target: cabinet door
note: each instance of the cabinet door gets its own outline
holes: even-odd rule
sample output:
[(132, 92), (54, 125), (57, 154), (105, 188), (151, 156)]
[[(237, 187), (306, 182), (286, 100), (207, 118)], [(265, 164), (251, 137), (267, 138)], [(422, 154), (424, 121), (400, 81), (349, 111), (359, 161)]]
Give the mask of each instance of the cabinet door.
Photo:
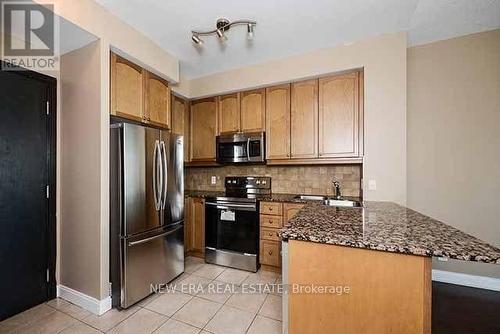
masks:
[(277, 267), (281, 267), (281, 243), (278, 241), (272, 241), (260, 239), (260, 264), (267, 265)]
[(189, 104), (187, 101), (180, 98), (176, 96), (172, 95), (171, 97), (172, 103), (172, 133), (184, 136), (184, 161), (189, 162), (189, 124)]
[(359, 88), (359, 71), (346, 74), (319, 79), (319, 155), (322, 157), (355, 157), (359, 156), (360, 137)]
[(111, 52), (111, 64), (110, 62), (111, 72), (110, 88), (111, 98), (111, 114), (122, 117), (138, 121), (142, 121), (144, 117), (144, 80), (143, 82), (144, 72), (142, 68)]
[(145, 86), (146, 96), (146, 100), (145, 111), (146, 119), (149, 123), (166, 128), (170, 128), (170, 89), (166, 81), (150, 72), (146, 72), (146, 82)]
[(192, 216), (193, 230), (192, 228), (193, 251), (200, 253), (204, 253), (205, 247), (205, 204), (203, 198), (192, 198)]
[(284, 206), (284, 222), (285, 224), (289, 222), (304, 206), (304, 204), (296, 203), (285, 203)]
[(190, 113), (191, 129), (190, 133), (191, 157), (191, 161), (216, 161), (216, 142), (215, 144), (217, 129), (217, 106), (215, 98), (196, 100), (191, 103)]
[(290, 156), (290, 85), (288, 84), (272, 87), (266, 89), (266, 159), (288, 159)]
[(241, 132), (257, 132), (264, 131), (265, 125), (265, 89), (260, 89), (256, 90), (244, 92), (241, 93)]
[(219, 132), (222, 134), (240, 132), (240, 97), (239, 92), (235, 94), (231, 94), (218, 97), (218, 110)]
[(318, 156), (318, 79), (292, 83), (291, 90), (291, 157), (299, 159), (308, 158), (314, 158)]

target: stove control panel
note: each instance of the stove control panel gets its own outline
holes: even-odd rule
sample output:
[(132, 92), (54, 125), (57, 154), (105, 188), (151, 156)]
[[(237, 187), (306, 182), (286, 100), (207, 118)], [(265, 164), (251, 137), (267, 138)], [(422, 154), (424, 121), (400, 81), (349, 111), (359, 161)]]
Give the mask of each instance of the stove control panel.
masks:
[(237, 189), (242, 189), (240, 190), (249, 189), (271, 189), (271, 177), (255, 176), (256, 177), (251, 176), (241, 177), (242, 176), (225, 177), (225, 184), (226, 188)]

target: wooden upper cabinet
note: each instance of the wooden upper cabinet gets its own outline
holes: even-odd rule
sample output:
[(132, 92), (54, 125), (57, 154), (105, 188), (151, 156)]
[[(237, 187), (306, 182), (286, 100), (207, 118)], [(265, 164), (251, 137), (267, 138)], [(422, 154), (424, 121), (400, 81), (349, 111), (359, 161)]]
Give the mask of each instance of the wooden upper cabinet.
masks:
[(145, 71), (139, 66), (111, 52), (111, 61), (110, 65), (111, 73), (110, 87), (111, 99), (111, 114), (114, 115), (131, 119), (138, 121), (142, 121), (144, 117), (144, 79)]
[(170, 120), (170, 102), (171, 94), (167, 81), (151, 73), (146, 71), (145, 91), (146, 95), (145, 115), (147, 122), (161, 127), (170, 128), (171, 123)]
[(358, 71), (319, 79), (319, 153), (320, 157), (328, 157), (332, 158), (341, 157), (358, 157), (360, 154), (360, 110), (359, 106), (360, 96), (360, 73)]
[(172, 133), (175, 134), (184, 136), (184, 162), (190, 162), (189, 149), (190, 142), (189, 137), (189, 129), (190, 125), (189, 118), (189, 105), (188, 101), (182, 99), (176, 96), (172, 95), (171, 97), (172, 105), (171, 109), (172, 111)]
[(266, 88), (266, 158), (271, 160), (274, 159), (288, 159), (290, 156), (290, 84), (286, 84), (283, 85)]
[(230, 94), (218, 97), (218, 110), (219, 132), (221, 134), (240, 132), (240, 96), (239, 92), (234, 94)]
[(265, 89), (259, 89), (257, 90), (247, 91), (241, 93), (241, 132), (257, 132), (264, 131), (265, 127)]
[(216, 147), (215, 140), (217, 133), (217, 103), (216, 98), (205, 98), (207, 99), (196, 100), (191, 102), (190, 112), (191, 124), (190, 134), (191, 156), (191, 161), (216, 161)]
[(292, 83), (291, 90), (291, 155), (292, 159), (316, 158), (318, 155), (318, 79)]

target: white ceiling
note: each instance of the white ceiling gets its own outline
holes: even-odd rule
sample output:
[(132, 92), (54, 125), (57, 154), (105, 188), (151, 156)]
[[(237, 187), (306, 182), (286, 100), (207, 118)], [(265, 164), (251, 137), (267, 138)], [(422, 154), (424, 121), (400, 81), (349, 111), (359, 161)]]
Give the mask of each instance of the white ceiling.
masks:
[(97, 37), (90, 33), (84, 30), (63, 18), (59, 16), (60, 46), (60, 55), (63, 55), (67, 53), (87, 45), (96, 40), (97, 40)]
[[(96, 0), (125, 21), (149, 37), (180, 60), (182, 75), (193, 78), (269, 60), (307, 52), (314, 49), (330, 47), (389, 32), (408, 31), (409, 45), (415, 45), (500, 27), (500, 0), (293, 0)], [(203, 48), (196, 48), (191, 41), (191, 30), (204, 30), (213, 29), (216, 19), (225, 17), (231, 20), (250, 19), (257, 21), (254, 41), (246, 41), (246, 27), (236, 27), (227, 32), (228, 42), (222, 46), (215, 37), (205, 37)]]

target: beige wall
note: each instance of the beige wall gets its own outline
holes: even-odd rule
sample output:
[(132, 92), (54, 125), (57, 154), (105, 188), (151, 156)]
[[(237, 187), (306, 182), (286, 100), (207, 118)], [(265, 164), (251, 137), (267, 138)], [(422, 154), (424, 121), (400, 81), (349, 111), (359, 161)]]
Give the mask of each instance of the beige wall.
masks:
[[(94, 178), (86, 188), (86, 197), (95, 205), (100, 205), (92, 214), (74, 206), (73, 200), (80, 200), (78, 191), (69, 201), (62, 199), (58, 210), (69, 206), (72, 211), (60, 214), (58, 221), (61, 227), (58, 232), (60, 236), (60, 259), (58, 275), (59, 283), (99, 299), (105, 299), (108, 294), (109, 270), (109, 75), (109, 50), (113, 50), (171, 82), (179, 82), (179, 64), (177, 59), (154, 43), (144, 35), (122, 21), (92, 0), (55, 0), (55, 12), (60, 16), (98, 37), (99, 53), (92, 56), (98, 58), (97, 73), (99, 86), (99, 99), (92, 109), (94, 120), (87, 119), (88, 130), (92, 135), (89, 146), (93, 147), (93, 163), (97, 163), (97, 171), (90, 169), (86, 172), (94, 174)], [(69, 168), (70, 172), (63, 176), (63, 162), (58, 168), (58, 185), (67, 184), (70, 189), (78, 184), (80, 171)], [(80, 227), (70, 230), (65, 229), (65, 219), (71, 219), (67, 224), (72, 224), (71, 216), (79, 222), (93, 220), (97, 225), (87, 225), (86, 233), (77, 239), (76, 234)], [(70, 265), (70, 261), (63, 262), (68, 249), (75, 257), (78, 249), (83, 255), (87, 252), (97, 252), (88, 255), (81, 264), (77, 262)], [(61, 137), (58, 157), (63, 154), (65, 142)], [(76, 78), (96, 73), (86, 74), (73, 69), (73, 73)], [(67, 132), (62, 125), (60, 134)], [(181, 95), (184, 89), (185, 85), (181, 85)], [(85, 279), (85, 284), (79, 280), (79, 275), (81, 280)], [(70, 235), (66, 236), (65, 231), (69, 231)], [(92, 182), (97, 181), (97, 186)], [(72, 255), (66, 258), (70, 260)]]
[(61, 127), (60, 140), (61, 146), (60, 157), (61, 165), (60, 188), (61, 192), (60, 209), (60, 251), (58, 255), (60, 260), (59, 283), (97, 299), (102, 299), (101, 276), (101, 253), (100, 242), (101, 236), (101, 183), (101, 117), (101, 73), (100, 42), (97, 41), (85, 47), (61, 56)]
[[(224, 176), (270, 176), (271, 178), (272, 193), (312, 194), (317, 195), (334, 195), (333, 190), (332, 181), (335, 180), (341, 183), (342, 194), (346, 196), (360, 197), (361, 165), (309, 166), (275, 166), (253, 165), (243, 165), (239, 166), (210, 167), (204, 168), (187, 168), (185, 171), (185, 188), (191, 190), (225, 191)], [(215, 185), (211, 184), (211, 176), (216, 176), (217, 181)]]
[[(364, 198), (370, 200), (386, 200), (404, 204), (406, 200), (406, 35), (402, 33), (385, 35), (333, 48), (317, 50), (306, 54), (269, 62), (207, 76), (189, 82), (190, 97), (200, 97), (295, 80), (357, 68), (364, 68), (365, 86), (365, 157), (363, 166), (364, 188)], [(369, 191), (366, 186), (371, 178), (377, 181), (377, 191)]]
[[(420, 46), (408, 48), (408, 206), (443, 221), (496, 246), (500, 246), (500, 105), (500, 29)], [(435, 262), (435, 268), (485, 274), (500, 277), (500, 266), (470, 265), (464, 262), (445, 263)]]

